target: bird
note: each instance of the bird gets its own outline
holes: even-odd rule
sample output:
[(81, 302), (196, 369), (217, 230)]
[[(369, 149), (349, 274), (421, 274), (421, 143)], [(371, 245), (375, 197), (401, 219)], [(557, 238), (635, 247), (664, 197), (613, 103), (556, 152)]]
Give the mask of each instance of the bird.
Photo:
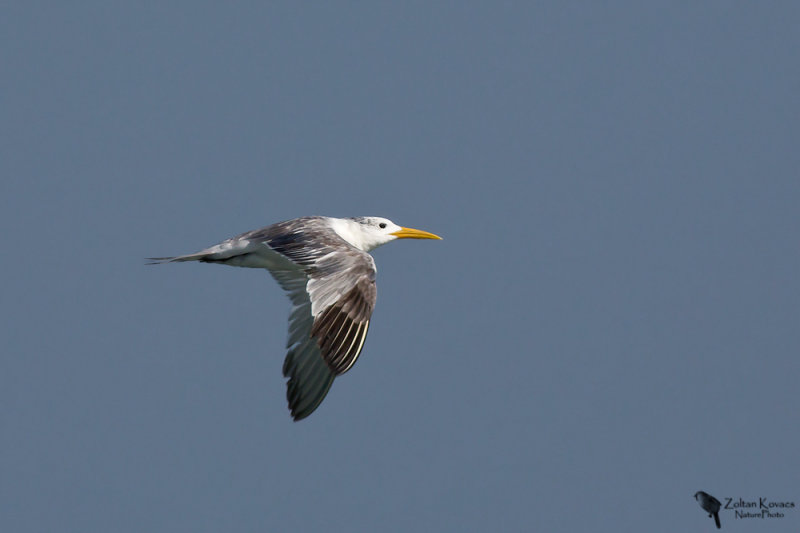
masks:
[(699, 491), (695, 493), (694, 497), (705, 511), (709, 513), (709, 517), (713, 516), (717, 528), (721, 529), (721, 524), (718, 512), (720, 511), (721, 503), (716, 498), (707, 493), (702, 491)]
[(294, 421), (305, 419), (318, 408), (328, 393), (335, 378), (352, 368), (363, 348), (376, 300), (376, 265), (369, 251), (396, 239), (442, 239), (437, 235), (424, 231), (400, 226), (385, 218), (372, 216), (340, 218), (317, 216), (309, 216), (279, 222), (256, 230), (246, 232), (194, 253), (169, 257), (148, 258), (151, 264), (160, 264), (195, 261), (242, 267), (267, 269), (293, 303), (289, 318), (287, 350), (283, 365), (283, 374), (287, 380), (287, 397), (289, 410)]

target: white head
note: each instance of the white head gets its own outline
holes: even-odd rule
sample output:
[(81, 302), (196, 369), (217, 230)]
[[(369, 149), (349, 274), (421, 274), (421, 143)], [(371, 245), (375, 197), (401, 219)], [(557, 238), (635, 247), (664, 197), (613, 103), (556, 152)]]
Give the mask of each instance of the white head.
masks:
[(368, 252), (382, 245), (399, 238), (436, 239), (442, 239), (438, 236), (421, 230), (402, 227), (385, 218), (377, 217), (352, 217), (340, 219), (332, 218), (331, 223), (332, 227), (336, 233), (350, 244), (363, 251)]

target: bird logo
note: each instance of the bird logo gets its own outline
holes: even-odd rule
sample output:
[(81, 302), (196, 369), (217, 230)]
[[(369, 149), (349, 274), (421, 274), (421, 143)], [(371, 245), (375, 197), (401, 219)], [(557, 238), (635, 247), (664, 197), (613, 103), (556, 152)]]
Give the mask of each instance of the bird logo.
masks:
[(721, 529), (721, 524), (719, 516), (719, 512), (721, 505), (720, 501), (704, 491), (699, 491), (695, 493), (694, 497), (705, 511), (709, 513), (709, 517), (713, 516), (717, 528)]

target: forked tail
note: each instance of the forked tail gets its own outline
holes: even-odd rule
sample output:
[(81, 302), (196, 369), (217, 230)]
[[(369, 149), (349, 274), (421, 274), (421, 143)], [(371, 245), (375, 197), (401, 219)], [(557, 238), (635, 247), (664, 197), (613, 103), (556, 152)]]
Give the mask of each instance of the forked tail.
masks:
[(209, 256), (208, 252), (199, 252), (191, 254), (169, 257), (155, 257), (145, 258), (148, 262), (145, 264), (149, 265), (162, 264), (174, 262), (201, 261)]

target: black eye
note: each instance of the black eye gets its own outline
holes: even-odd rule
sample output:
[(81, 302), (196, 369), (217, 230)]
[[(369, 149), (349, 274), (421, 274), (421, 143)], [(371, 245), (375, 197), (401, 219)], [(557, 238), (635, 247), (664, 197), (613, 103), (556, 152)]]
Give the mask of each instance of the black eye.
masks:
[(386, 228), (386, 223), (379, 223), (379, 227), (383, 229), (384, 228)]

